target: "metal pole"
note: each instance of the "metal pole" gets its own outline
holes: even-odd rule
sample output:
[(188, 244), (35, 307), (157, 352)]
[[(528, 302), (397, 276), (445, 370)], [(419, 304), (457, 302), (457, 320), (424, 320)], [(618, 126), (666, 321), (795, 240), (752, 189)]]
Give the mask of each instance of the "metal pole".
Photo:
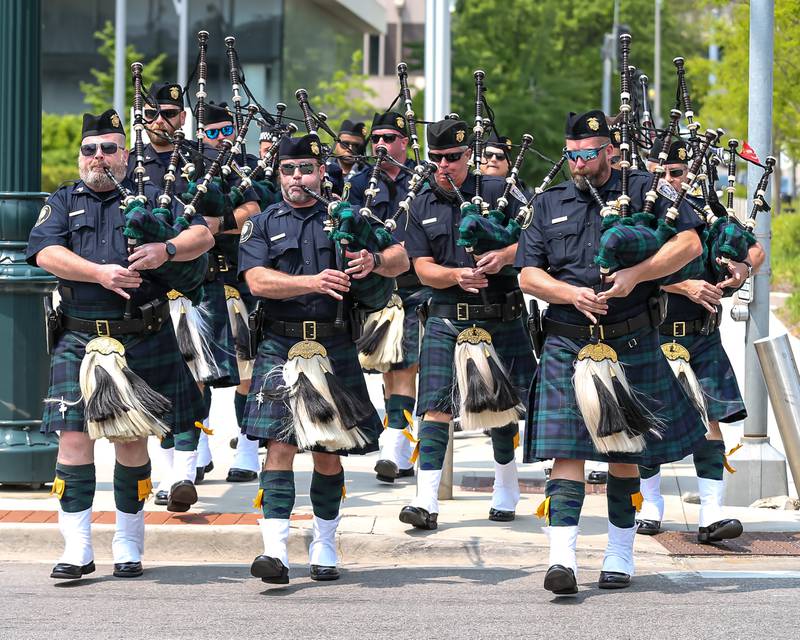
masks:
[(765, 338), (755, 342), (755, 349), (757, 353), (786, 455), (796, 488), (800, 495), (800, 377), (787, 333), (775, 338)]
[(653, 112), (653, 119), (656, 127), (660, 128), (663, 124), (661, 113), (661, 0), (655, 0), (654, 50), (654, 89)]
[(114, 85), (113, 100), (114, 108), (119, 116), (124, 126), (126, 119), (126, 75), (128, 71), (126, 61), (126, 0), (116, 0), (115, 9), (115, 47), (114, 70)]
[(189, 0), (173, 0), (174, 7), (179, 20), (178, 58), (176, 79), (178, 84), (185, 87), (187, 81), (188, 71), (187, 67), (188, 49), (188, 20)]
[(433, 121), (437, 119), (434, 108), (434, 95), (436, 91), (435, 76), (435, 32), (434, 28), (435, 24), (435, 5), (437, 0), (427, 0), (425, 4), (425, 23), (424, 68), (425, 87), (424, 92), (424, 116), (426, 121)]
[[(786, 465), (783, 456), (769, 444), (767, 425), (767, 393), (755, 347), (756, 341), (767, 336), (769, 331), (770, 245), (770, 216), (763, 214), (758, 217), (755, 233), (765, 252), (765, 260), (758, 274), (753, 277), (752, 294), (745, 336), (745, 363), (744, 396), (748, 414), (744, 424), (743, 446), (730, 458), (733, 465), (738, 473), (725, 476), (729, 505), (745, 506), (760, 498), (786, 493)], [(750, 9), (748, 141), (760, 157), (764, 158), (771, 153), (773, 71), (774, 0), (751, 0)], [(760, 169), (748, 168), (748, 209), (752, 207), (752, 196), (760, 176)]]
[(611, 94), (612, 68), (612, 55), (615, 45), (615, 41), (613, 35), (609, 34), (604, 34), (604, 43), (602, 48), (603, 68), (602, 99), (602, 110), (607, 116), (611, 116)]
[(425, 119), (429, 121), (435, 121), (444, 117), (450, 110), (451, 55), (450, 50), (450, 16), (448, 0), (427, 0), (426, 5), (425, 41)]

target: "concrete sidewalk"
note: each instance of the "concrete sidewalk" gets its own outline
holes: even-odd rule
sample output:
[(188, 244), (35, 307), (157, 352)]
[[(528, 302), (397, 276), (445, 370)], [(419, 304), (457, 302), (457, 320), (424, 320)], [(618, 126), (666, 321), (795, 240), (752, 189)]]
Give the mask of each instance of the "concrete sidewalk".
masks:
[[(487, 436), (458, 434), (455, 441), (454, 500), (441, 501), (438, 532), (412, 531), (398, 520), (399, 511), (416, 494), (413, 478), (390, 485), (376, 481), (373, 469), (377, 454), (344, 458), (347, 495), (342, 507), (340, 546), (343, 562), (375, 564), (539, 564), (547, 561), (547, 541), (541, 529), (543, 522), (533, 515), (544, 496), (525, 492), (517, 509), (517, 519), (509, 524), (488, 522), (490, 493), (461, 488), (476, 476), (485, 481), (493, 476), (491, 445)], [(234, 454), (227, 442), (236, 434), (232, 389), (214, 391), (210, 423), (216, 434), (210, 438), (215, 467), (198, 488), (200, 499), (190, 513), (251, 514), (219, 520), (236, 524), (186, 524), (191, 518), (174, 517), (158, 525), (155, 514), (147, 528), (147, 559), (153, 561), (214, 562), (246, 562), (260, 551), (260, 537), (252, 504), (258, 483), (231, 484), (224, 481)], [(35, 492), (0, 486), (0, 513), (12, 512), (0, 517), (0, 558), (13, 559), (58, 555), (62, 542), (52, 516), (58, 505), (46, 490)], [(662, 490), (666, 498), (665, 529), (679, 531), (695, 531), (699, 506), (683, 502), (680, 495), (698, 490), (693, 466), (690, 459), (664, 466)], [(291, 551), (293, 562), (303, 557), (308, 542), (311, 510), (308, 494), (312, 460), (310, 454), (299, 454), (295, 463), (297, 498), (292, 526)], [(606, 544), (606, 499), (604, 493), (588, 493), (582, 514), (580, 548), (585, 558), (601, 556)], [(730, 507), (729, 514), (743, 521), (746, 531), (800, 531), (800, 512)], [(113, 455), (110, 443), (103, 441), (96, 445), (97, 491), (93, 510), (114, 512), (112, 485)], [(741, 381), (743, 324), (725, 320), (722, 336)], [(637, 537), (636, 553), (653, 563), (670, 562), (666, 549), (654, 538)], [(109, 559), (113, 524), (94, 524), (97, 558)], [(543, 463), (520, 465), (520, 481), (542, 485), (544, 478)], [(377, 407), (382, 405), (380, 376), (368, 376), (370, 394)], [(737, 443), (743, 427), (739, 424), (723, 428), (728, 449)], [(768, 429), (774, 446), (783, 450), (771, 414)], [(165, 509), (149, 501), (144, 508), (149, 512), (166, 514)], [(160, 477), (156, 466), (153, 474), (154, 486)], [(782, 330), (773, 316), (773, 329)], [(38, 512), (28, 519), (22, 512)]]

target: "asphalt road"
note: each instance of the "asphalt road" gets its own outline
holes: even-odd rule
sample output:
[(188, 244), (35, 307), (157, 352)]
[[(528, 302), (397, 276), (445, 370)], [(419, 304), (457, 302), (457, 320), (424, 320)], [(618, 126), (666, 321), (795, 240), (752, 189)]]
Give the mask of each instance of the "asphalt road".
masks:
[(520, 569), (430, 568), (420, 569), (349, 567), (337, 583), (315, 583), (307, 578), (304, 566), (292, 567), (293, 582), (286, 588), (270, 588), (249, 576), (246, 565), (150, 566), (142, 579), (124, 581), (110, 576), (110, 567), (102, 564), (91, 578), (75, 583), (57, 583), (48, 577), (50, 565), (5, 563), (0, 570), (0, 639), (128, 638), (154, 640), (225, 638), (326, 638), (504, 638), (690, 639), (796, 638), (800, 627), (800, 573), (706, 574), (676, 572), (635, 577), (635, 586), (622, 592), (602, 592), (595, 588), (596, 572), (581, 573), (581, 593), (575, 598), (554, 598), (542, 589), (543, 568)]

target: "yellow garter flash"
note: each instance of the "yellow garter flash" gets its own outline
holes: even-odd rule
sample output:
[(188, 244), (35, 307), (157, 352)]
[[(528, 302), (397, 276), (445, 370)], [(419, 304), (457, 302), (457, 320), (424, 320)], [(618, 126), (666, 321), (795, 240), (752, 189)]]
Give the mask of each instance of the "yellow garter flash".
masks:
[(253, 498), (252, 504), (254, 509), (258, 509), (262, 507), (264, 490), (260, 487), (254, 499)]
[(202, 430), (205, 434), (210, 436), (214, 434), (214, 431), (210, 427), (206, 427), (202, 422), (198, 421), (196, 421), (194, 426), (198, 429)]
[(548, 526), (549, 524), (549, 518), (550, 502), (551, 498), (548, 496), (540, 503), (537, 509), (536, 513), (536, 517), (546, 519)]
[(402, 431), (402, 434), (415, 446), (409, 459), (409, 462), (412, 466), (416, 462), (419, 456), (420, 450), (420, 444), (418, 439), (414, 438), (409, 428), (411, 425)]
[(726, 470), (730, 473), (736, 473), (736, 469), (729, 463), (728, 458), (729, 456), (733, 455), (736, 451), (742, 447), (742, 444), (740, 443), (728, 451), (724, 456), (723, 463)]
[(414, 422), (413, 417), (410, 411), (404, 409), (403, 414), (407, 422), (407, 426), (409, 427), (413, 427)]
[(520, 435), (518, 431), (514, 436), (513, 441), (513, 448), (515, 449), (519, 447), (520, 445)]
[(344, 484), (342, 487), (342, 500), (346, 499), (347, 495), (346, 487)]
[(385, 414), (383, 421), (383, 428), (386, 429), (388, 428), (388, 414)]
[(140, 501), (147, 500), (152, 493), (152, 481), (150, 477), (142, 480), (138, 480), (137, 484), (138, 500)]
[(640, 512), (643, 504), (643, 496), (640, 491), (635, 493), (631, 495), (631, 501), (632, 505), (637, 513)]
[(50, 495), (57, 495), (58, 499), (62, 499), (66, 486), (65, 481), (59, 477), (55, 477), (52, 484)]

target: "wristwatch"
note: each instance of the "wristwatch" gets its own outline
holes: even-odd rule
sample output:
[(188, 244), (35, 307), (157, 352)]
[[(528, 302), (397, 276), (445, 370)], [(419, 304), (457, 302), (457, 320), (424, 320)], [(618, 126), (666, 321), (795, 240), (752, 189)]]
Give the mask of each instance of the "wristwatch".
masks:
[(753, 266), (746, 260), (742, 262), (747, 266), (748, 270), (747, 278), (751, 277), (753, 273)]
[(375, 252), (371, 254), (374, 262), (374, 269), (380, 268), (382, 264), (382, 258), (380, 254), (381, 253)]
[(170, 241), (165, 241), (165, 245), (167, 256), (167, 261), (171, 261), (175, 256), (177, 252), (177, 249), (174, 244)]

